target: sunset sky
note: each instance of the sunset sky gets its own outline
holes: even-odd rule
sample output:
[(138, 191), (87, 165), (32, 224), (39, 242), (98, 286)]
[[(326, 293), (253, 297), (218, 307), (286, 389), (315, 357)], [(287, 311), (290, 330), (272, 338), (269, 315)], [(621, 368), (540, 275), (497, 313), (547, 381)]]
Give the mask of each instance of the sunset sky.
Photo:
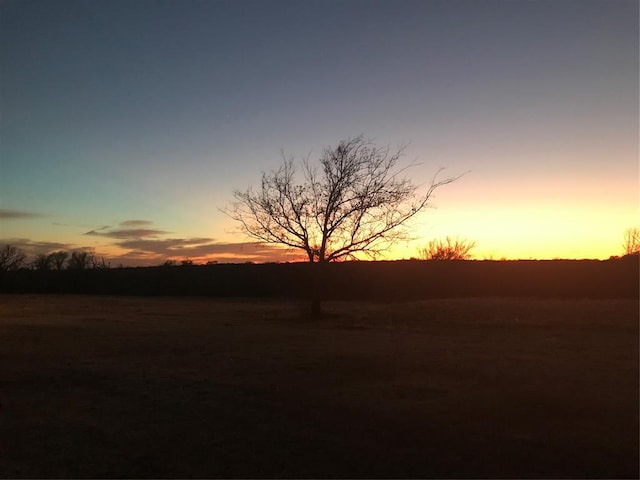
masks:
[(438, 190), (431, 208), (412, 226), (415, 242), (398, 244), (385, 258), (410, 258), (431, 239), (454, 236), (476, 241), (475, 258), (604, 258), (620, 254), (624, 230), (640, 223), (638, 139), (638, 4), (637, 0), (383, 1), (241, 1), (117, 1), (5, 0), (0, 3), (0, 244), (10, 243), (33, 253), (89, 247), (116, 265), (154, 265), (168, 258), (227, 261), (265, 261), (286, 259), (277, 249), (252, 246), (220, 210), (230, 203), (233, 190), (259, 184), (260, 172), (278, 167), (282, 151), (297, 158), (317, 158), (324, 148), (361, 133), (383, 145), (407, 144), (405, 162), (419, 164), (408, 171), (415, 184), (426, 184), (440, 166), (450, 175), (471, 171), (457, 182)]

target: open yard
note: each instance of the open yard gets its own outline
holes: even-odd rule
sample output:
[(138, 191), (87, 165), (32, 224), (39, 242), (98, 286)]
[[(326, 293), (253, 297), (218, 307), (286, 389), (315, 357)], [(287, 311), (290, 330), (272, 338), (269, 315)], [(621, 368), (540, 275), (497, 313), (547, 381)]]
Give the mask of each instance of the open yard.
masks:
[(639, 477), (638, 356), (638, 300), (463, 299), (381, 304), (367, 303), (326, 303), (327, 317), (316, 322), (303, 317), (301, 305), (277, 301), (78, 296), (0, 296), (0, 477), (620, 477)]

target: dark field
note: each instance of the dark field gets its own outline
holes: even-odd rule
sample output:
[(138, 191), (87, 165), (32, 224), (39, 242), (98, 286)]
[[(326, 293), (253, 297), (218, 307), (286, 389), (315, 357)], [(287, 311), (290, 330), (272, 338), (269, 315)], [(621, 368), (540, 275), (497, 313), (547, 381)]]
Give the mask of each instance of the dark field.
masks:
[(456, 299), (387, 304), (327, 302), (328, 317), (314, 322), (301, 316), (299, 304), (271, 301), (230, 301), (209, 299), (0, 295), (0, 477), (523, 477), (638, 478), (638, 300)]

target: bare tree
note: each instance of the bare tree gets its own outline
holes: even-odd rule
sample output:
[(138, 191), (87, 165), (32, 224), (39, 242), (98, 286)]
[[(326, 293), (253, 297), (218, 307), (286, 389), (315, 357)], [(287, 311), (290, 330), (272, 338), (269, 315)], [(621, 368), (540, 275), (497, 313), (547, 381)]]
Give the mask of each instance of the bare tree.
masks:
[(420, 254), (420, 257), (426, 260), (469, 260), (473, 255), (469, 252), (476, 246), (476, 242), (447, 236), (444, 240), (433, 240), (429, 242), (427, 246), (419, 250)]
[(98, 258), (94, 254), (91, 259), (91, 267), (94, 269), (108, 269), (112, 268), (110, 262), (106, 261), (104, 257), (102, 256)]
[(93, 251), (85, 250), (78, 250), (72, 252), (70, 257), (68, 261), (68, 269), (75, 270), (80, 270), (92, 268), (96, 268), (98, 262)]
[(624, 236), (623, 247), (625, 255), (640, 255), (640, 227), (633, 227), (626, 230)]
[(424, 191), (405, 176), (406, 168), (399, 168), (398, 163), (404, 151), (403, 146), (395, 151), (373, 144), (362, 136), (340, 141), (337, 147), (325, 149), (316, 167), (307, 160), (301, 163), (302, 179), (298, 180), (298, 169), (293, 159), (284, 158), (284, 163), (278, 170), (263, 173), (260, 188), (234, 191), (235, 202), (226, 213), (239, 224), (244, 233), (257, 241), (302, 250), (312, 264), (352, 258), (358, 253), (375, 257), (395, 242), (408, 238), (406, 224), (427, 207), (434, 191), (439, 187), (454, 182), (459, 176), (438, 180), (439, 170)]
[(6, 271), (17, 270), (23, 266), (27, 257), (26, 253), (20, 249), (14, 246), (7, 244), (0, 248), (0, 271)]
[(38, 254), (34, 259), (31, 264), (33, 269), (41, 271), (46, 271), (51, 270), (53, 264), (51, 255), (43, 254)]
[[(429, 206), (429, 201), (437, 188), (455, 181), (459, 176), (438, 180), (439, 170), (426, 188), (422, 189), (404, 176), (408, 167), (400, 168), (398, 163), (404, 152), (404, 146), (394, 151), (374, 144), (360, 136), (339, 142), (338, 146), (325, 149), (319, 160), (319, 165), (313, 165), (307, 160), (297, 166), (292, 158), (286, 158), (278, 170), (263, 173), (260, 188), (234, 191), (235, 202), (225, 213), (238, 222), (242, 232), (261, 243), (276, 244), (303, 251), (311, 264), (323, 265), (328, 262), (356, 258), (358, 253), (374, 258), (394, 243), (408, 238), (408, 222)], [(316, 269), (309, 289), (312, 316), (321, 315), (321, 299), (324, 282), (322, 270)]]
[(68, 257), (69, 257), (69, 253), (65, 251), (61, 250), (62, 251), (57, 251), (49, 254), (51, 261), (52, 268), (58, 270), (62, 270), (64, 267)]

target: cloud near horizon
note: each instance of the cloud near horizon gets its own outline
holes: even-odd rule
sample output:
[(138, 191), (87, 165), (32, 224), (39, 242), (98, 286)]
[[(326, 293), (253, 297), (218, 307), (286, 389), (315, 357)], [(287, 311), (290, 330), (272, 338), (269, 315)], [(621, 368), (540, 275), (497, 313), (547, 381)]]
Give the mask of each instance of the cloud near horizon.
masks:
[(9, 209), (0, 209), (0, 220), (12, 220), (21, 219), (36, 218), (45, 217), (46, 215), (40, 213)]
[(140, 227), (147, 226), (153, 224), (153, 222), (152, 221), (144, 220), (125, 220), (127, 221), (120, 222), (119, 225), (125, 227)]
[[(107, 237), (121, 240), (138, 239), (150, 237), (154, 238), (171, 232), (164, 230), (152, 228), (141, 228), (144, 227), (149, 227), (154, 224), (152, 221), (144, 220), (127, 220), (119, 223), (117, 225), (125, 228), (119, 228), (108, 225), (93, 229), (83, 234), (84, 235), (91, 235)], [(131, 228), (133, 227), (141, 227), (139, 228)]]
[[(246, 262), (295, 261), (299, 259), (298, 255), (293, 255), (291, 251), (277, 246), (251, 243), (239, 243), (219, 242), (209, 237), (167, 238), (161, 238), (172, 232), (156, 228), (148, 228), (153, 226), (153, 222), (144, 220), (129, 220), (118, 223), (116, 227), (110, 226), (104, 226), (88, 231), (84, 235), (109, 238), (114, 240), (113, 246), (127, 251), (119, 256), (110, 256), (111, 260), (124, 265), (152, 265), (161, 263), (166, 260), (178, 260), (191, 259), (197, 263), (204, 263), (208, 261), (215, 261), (222, 263)], [(120, 227), (148, 227), (146, 228), (118, 228)]]
[(216, 242), (210, 238), (135, 239), (114, 243), (114, 246), (129, 250), (120, 255), (106, 254), (101, 250), (93, 247), (53, 242), (41, 242), (23, 238), (0, 239), (0, 245), (8, 244), (21, 249), (30, 256), (35, 256), (39, 254), (46, 254), (61, 250), (69, 251), (82, 250), (88, 250), (95, 251), (96, 255), (105, 259), (115, 265), (120, 264), (127, 266), (145, 266), (158, 265), (167, 260), (181, 260), (190, 259), (197, 263), (205, 263), (209, 261), (214, 261), (220, 263), (236, 263), (253, 262), (257, 263), (272, 262), (287, 262), (304, 260), (300, 255), (296, 255), (291, 250), (271, 245), (248, 243), (226, 243)]
[(200, 262), (215, 261), (222, 263), (231, 263), (251, 261), (256, 263), (275, 261), (279, 262), (288, 261), (294, 261), (298, 259), (290, 250), (270, 245), (247, 243), (225, 243), (217, 242), (211, 238), (169, 238), (167, 239), (135, 239), (118, 242), (118, 246), (130, 250), (125, 254), (117, 258), (123, 261), (127, 259), (127, 263), (134, 263), (138, 261), (164, 260), (189, 259)]
[(156, 229), (121, 229), (109, 230), (110, 226), (103, 227), (86, 232), (84, 235), (93, 235), (119, 239), (134, 239), (150, 237), (155, 237), (169, 233), (168, 231)]
[(28, 255), (33, 256), (41, 254), (47, 254), (52, 252), (61, 250), (70, 251), (79, 249), (76, 245), (56, 242), (44, 242), (34, 241), (24, 238), (11, 238), (7, 239), (0, 239), (0, 245), (11, 245), (24, 251)]
[[(0, 244), (9, 244), (21, 249), (30, 256), (49, 253), (60, 250), (70, 251), (77, 250), (90, 250), (115, 265), (121, 264), (125, 266), (144, 266), (159, 265), (168, 260), (182, 260), (191, 259), (197, 264), (212, 261), (220, 263), (269, 262), (287, 262), (305, 260), (302, 255), (289, 249), (274, 245), (246, 242), (221, 242), (209, 237), (163, 238), (170, 231), (154, 228), (119, 228), (123, 227), (153, 227), (153, 222), (142, 220), (129, 220), (118, 223), (114, 226), (106, 225), (87, 231), (82, 235), (109, 239), (113, 242), (101, 247), (88, 246), (77, 244), (36, 241), (26, 238), (16, 238), (0, 239)], [(106, 253), (112, 246), (125, 251), (120, 254)]]

